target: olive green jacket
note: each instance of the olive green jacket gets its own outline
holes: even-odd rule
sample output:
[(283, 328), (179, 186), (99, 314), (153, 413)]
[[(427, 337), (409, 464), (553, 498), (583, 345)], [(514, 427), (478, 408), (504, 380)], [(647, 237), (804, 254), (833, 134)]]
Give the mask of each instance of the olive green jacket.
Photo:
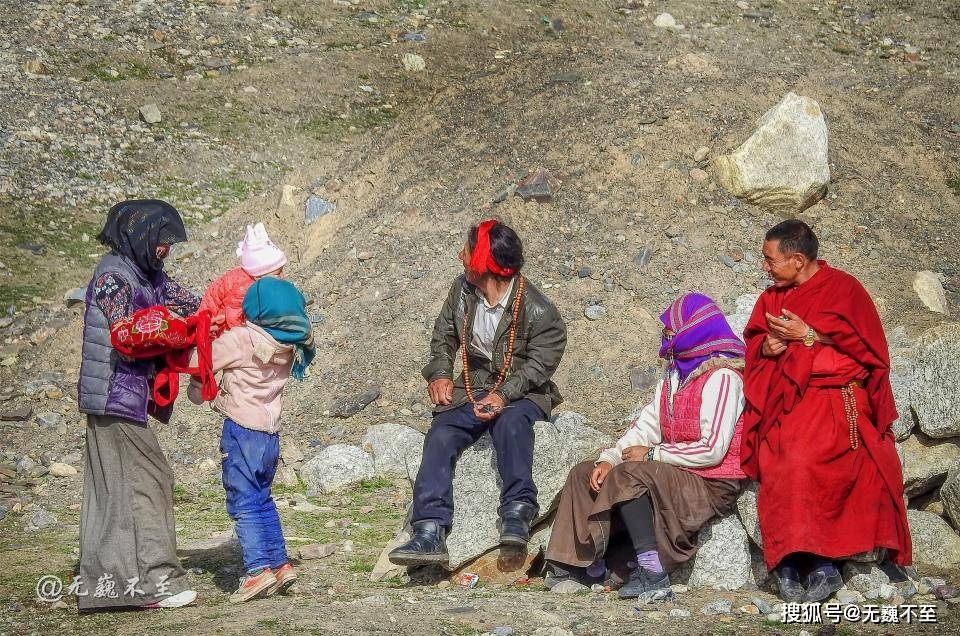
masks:
[[(551, 379), (560, 362), (566, 346), (566, 326), (557, 308), (527, 279), (519, 313), (513, 356), (506, 379), (497, 392), (508, 402), (528, 398), (540, 407), (548, 417), (563, 398)], [(480, 299), (476, 289), (461, 275), (454, 282), (434, 326), (431, 342), (431, 359), (421, 372), (428, 382), (442, 378), (454, 379), (453, 399), (450, 405), (435, 407), (435, 413), (456, 408), (467, 402), (462, 371), (454, 380), (455, 363), (460, 357), (461, 331), (468, 325), (466, 338), (473, 391), (476, 396), (492, 387), (503, 364), (509, 341), (509, 329), (513, 319), (513, 302), (507, 307), (495, 333), (492, 362), (471, 345), (471, 333), (476, 307)]]

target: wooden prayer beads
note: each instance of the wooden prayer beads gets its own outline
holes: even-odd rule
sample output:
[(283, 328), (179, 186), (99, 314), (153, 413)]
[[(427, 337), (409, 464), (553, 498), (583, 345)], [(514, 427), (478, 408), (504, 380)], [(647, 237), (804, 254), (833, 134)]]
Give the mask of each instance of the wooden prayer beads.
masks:
[(846, 418), (849, 424), (849, 438), (851, 448), (855, 450), (859, 448), (860, 442), (858, 427), (858, 416), (856, 398), (854, 394), (854, 387), (859, 385), (855, 380), (848, 385), (841, 387), (841, 392)]
[[(490, 394), (498, 390), (507, 377), (512, 360), (518, 325), (518, 319), (521, 301), (525, 287), (525, 279), (521, 276), (517, 276), (517, 290), (514, 298), (511, 324), (508, 339), (508, 346), (503, 365), (498, 374), (496, 382), (488, 392)], [(463, 367), (465, 392), (470, 404), (478, 404), (473, 394), (467, 351), (467, 337), (469, 316), (465, 316), (463, 329), (461, 331), (461, 355)]]

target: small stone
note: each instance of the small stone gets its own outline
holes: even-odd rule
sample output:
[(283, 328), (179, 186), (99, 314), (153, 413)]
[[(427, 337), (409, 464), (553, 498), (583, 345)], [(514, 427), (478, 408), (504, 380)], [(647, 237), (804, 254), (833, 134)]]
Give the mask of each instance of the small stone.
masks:
[(47, 76), (51, 75), (51, 70), (46, 64), (39, 60), (29, 60), (22, 65), (22, 68), (25, 73), (38, 76)]
[(553, 593), (566, 595), (579, 593), (588, 590), (586, 586), (576, 581), (570, 580), (564, 580), (554, 586), (551, 590)]
[(155, 104), (151, 103), (140, 107), (139, 112), (140, 117), (146, 124), (156, 124), (161, 123), (162, 119), (160, 108)]
[(588, 266), (582, 266), (577, 272), (578, 278), (589, 278), (593, 273), (593, 269)]
[(10, 410), (1, 412), (0, 413), (0, 421), (13, 421), (11, 422), (25, 421), (29, 419), (33, 413), (32, 407), (28, 405), (23, 405)]
[(764, 599), (757, 597), (753, 597), (751, 601), (755, 607), (759, 610), (759, 612), (765, 615), (767, 614), (772, 613), (773, 609), (772, 605)]
[(753, 604), (742, 606), (738, 609), (742, 614), (753, 615), (758, 615), (762, 612)]
[(730, 600), (723, 599), (719, 600), (713, 601), (707, 603), (701, 608), (700, 612), (705, 615), (730, 614), (732, 611), (732, 603)]
[(50, 465), (49, 470), (50, 474), (55, 477), (70, 477), (75, 476), (79, 473), (76, 468), (68, 464), (60, 462), (55, 462)]
[(301, 546), (297, 550), (297, 555), (300, 560), (310, 560), (326, 558), (332, 555), (336, 552), (336, 546), (333, 544), (325, 544), (313, 543)]
[(690, 618), (692, 615), (690, 611), (685, 609), (678, 608), (670, 609), (669, 616), (670, 618), (685, 619)]
[(956, 598), (958, 597), (958, 592), (956, 587), (946, 584), (941, 584), (932, 588), (933, 595), (939, 600), (946, 600)]
[(858, 591), (845, 589), (842, 589), (836, 593), (836, 598), (837, 602), (843, 605), (857, 604), (865, 601), (865, 597)]
[(372, 259), (375, 255), (371, 252), (367, 251), (362, 251), (357, 254), (357, 259), (362, 262)]
[(425, 61), (423, 57), (419, 55), (410, 53), (404, 53), (401, 57), (401, 62), (405, 70), (411, 72), (417, 72), (424, 71), (426, 67)]
[(595, 593), (602, 593), (606, 592), (607, 587), (599, 583), (595, 583), (590, 586), (591, 591)]
[(37, 423), (41, 426), (48, 428), (56, 428), (64, 423), (64, 418), (61, 414), (53, 412), (47, 412), (49, 413), (44, 413), (37, 416)]
[(584, 310), (584, 314), (586, 318), (592, 321), (598, 320), (606, 316), (607, 312), (606, 308), (602, 306), (598, 305), (591, 305)]
[(523, 179), (518, 182), (515, 194), (521, 197), (525, 202), (532, 201), (539, 203), (548, 203), (552, 201), (555, 191), (559, 189), (560, 181), (550, 171), (542, 167), (540, 167), (535, 170), (528, 173)]
[(701, 146), (695, 151), (693, 155), (693, 159), (696, 163), (700, 163), (706, 160), (712, 150), (706, 146)]
[(28, 518), (28, 523), (25, 529), (28, 531), (34, 531), (49, 528), (59, 524), (57, 517), (43, 508), (36, 508)]
[(500, 626), (494, 627), (491, 631), (492, 636), (513, 636), (514, 632), (513, 628), (506, 626)]
[(209, 457), (205, 457), (201, 459), (196, 463), (197, 469), (203, 472), (211, 472), (218, 466), (215, 460)]
[(706, 181), (709, 177), (706, 171), (699, 168), (694, 168), (689, 171), (689, 175), (691, 179), (695, 181), (700, 182)]
[(653, 590), (640, 594), (637, 599), (636, 602), (638, 606), (645, 605), (662, 603), (674, 599), (674, 594), (673, 589), (667, 589)]
[(335, 405), (332, 412), (334, 417), (341, 418), (348, 418), (358, 413), (375, 400), (380, 397), (381, 391), (379, 387), (373, 386), (361, 393), (352, 397), (343, 399)]
[(656, 622), (661, 622), (669, 618), (668, 614), (664, 612), (655, 610), (644, 614), (644, 618), (649, 621)]
[(653, 25), (656, 27), (666, 29), (674, 29), (679, 28), (675, 18), (669, 13), (664, 12), (658, 15), (654, 20)]
[(334, 211), (336, 207), (334, 204), (316, 195), (311, 195), (307, 200), (305, 206), (305, 221), (308, 225), (314, 222), (318, 219)]
[(924, 304), (931, 311), (946, 315), (949, 315), (949, 309), (945, 292), (942, 283), (941, 275), (935, 273), (930, 271), (920, 271), (915, 276), (913, 283), (913, 288)]
[(86, 289), (81, 287), (79, 288), (74, 288), (66, 292), (63, 297), (63, 301), (68, 308), (85, 303), (86, 293)]

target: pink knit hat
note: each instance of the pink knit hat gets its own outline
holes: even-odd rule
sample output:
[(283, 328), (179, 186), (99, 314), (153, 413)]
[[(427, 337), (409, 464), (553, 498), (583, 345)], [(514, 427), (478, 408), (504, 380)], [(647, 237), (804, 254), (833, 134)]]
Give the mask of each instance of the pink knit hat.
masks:
[(240, 259), (241, 266), (250, 276), (262, 276), (283, 267), (287, 262), (287, 258), (284, 252), (273, 244), (268, 235), (263, 223), (258, 223), (253, 226), (247, 225), (245, 239), (238, 244), (237, 255)]

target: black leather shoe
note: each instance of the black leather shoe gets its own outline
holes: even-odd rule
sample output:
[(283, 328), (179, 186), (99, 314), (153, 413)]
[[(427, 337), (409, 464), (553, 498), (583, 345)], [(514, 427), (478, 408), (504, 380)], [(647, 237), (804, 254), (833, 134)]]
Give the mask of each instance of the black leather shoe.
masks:
[(661, 590), (669, 589), (671, 585), (668, 574), (664, 572), (656, 573), (642, 567), (637, 567), (631, 571), (628, 581), (618, 590), (618, 596), (622, 599), (638, 598), (643, 593)]
[(781, 565), (773, 570), (778, 582), (780, 598), (785, 602), (792, 603), (800, 602), (805, 595), (806, 591), (800, 581), (800, 576), (797, 568), (791, 565)]
[(544, 585), (547, 589), (551, 589), (558, 584), (564, 581), (574, 581), (589, 587), (595, 584), (604, 584), (604, 577), (592, 577), (588, 575), (586, 568), (550, 562), (548, 567), (548, 571), (544, 579)]
[(521, 501), (515, 501), (503, 506), (500, 511), (500, 519), (498, 523), (498, 528), (500, 532), (500, 541), (502, 545), (509, 545), (524, 546), (528, 543), (530, 536), (530, 526), (538, 511), (536, 505)]
[(391, 562), (397, 565), (411, 566), (418, 565), (446, 565), (449, 561), (448, 551), (445, 542), (446, 529), (434, 520), (425, 520), (412, 523), (413, 535), (410, 541), (396, 548), (389, 553), (388, 557)]
[(843, 582), (841, 574), (833, 563), (828, 562), (813, 569), (808, 575), (806, 581), (806, 591), (803, 597), (803, 602), (814, 603), (820, 602), (828, 598), (843, 587)]

